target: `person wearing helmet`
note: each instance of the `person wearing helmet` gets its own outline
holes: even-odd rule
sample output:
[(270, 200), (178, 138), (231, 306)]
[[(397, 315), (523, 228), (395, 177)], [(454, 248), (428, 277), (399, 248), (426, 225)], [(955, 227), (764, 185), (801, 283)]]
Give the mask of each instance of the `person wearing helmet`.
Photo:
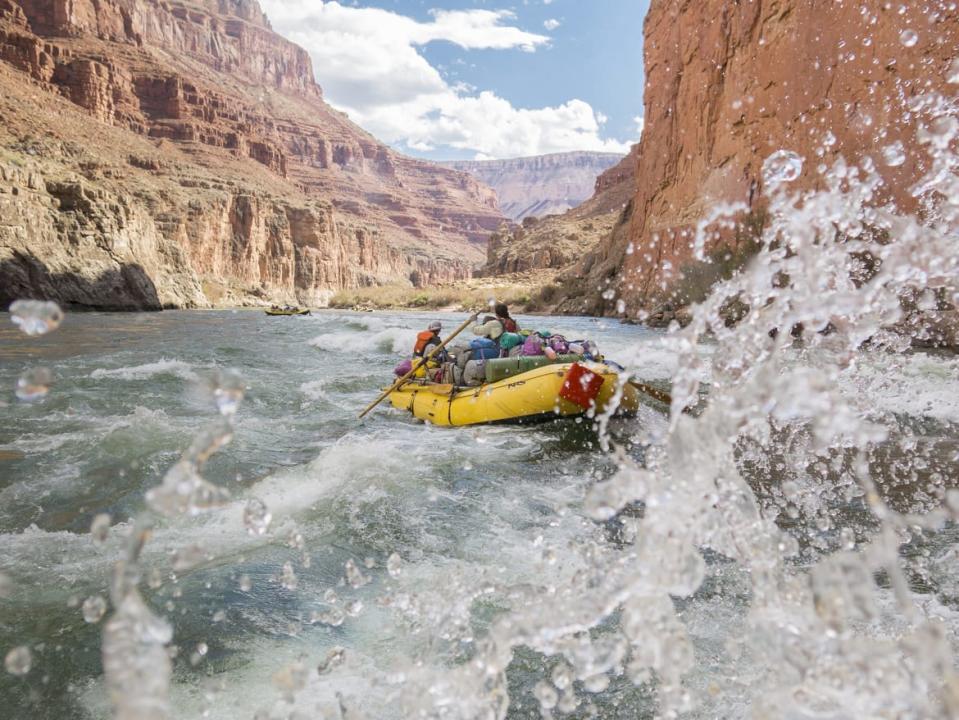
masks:
[[(442, 324), (438, 321), (432, 321), (429, 325), (427, 330), (418, 333), (413, 352), (414, 357), (423, 357), (429, 354), (433, 347), (442, 343), (440, 333), (442, 330)], [(445, 354), (442, 350), (435, 358), (441, 362), (445, 359), (438, 355)]]

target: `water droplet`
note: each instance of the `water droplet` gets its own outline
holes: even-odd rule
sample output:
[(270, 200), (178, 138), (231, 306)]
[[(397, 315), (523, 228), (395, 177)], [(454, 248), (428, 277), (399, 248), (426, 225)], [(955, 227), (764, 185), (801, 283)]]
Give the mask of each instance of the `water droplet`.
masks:
[(328, 625), (332, 627), (338, 627), (342, 625), (346, 618), (344, 611), (335, 607), (323, 612), (316, 612), (311, 615), (311, 621), (317, 623)]
[(22, 332), (30, 336), (39, 336), (55, 330), (59, 327), (64, 317), (63, 312), (57, 304), (52, 302), (29, 300), (18, 300), (10, 306), (11, 321), (20, 328)]
[(90, 531), (91, 537), (95, 545), (102, 546), (108, 538), (111, 525), (111, 518), (109, 514), (102, 513), (96, 515), (91, 522)]
[(226, 417), (231, 417), (235, 415), (244, 397), (246, 387), (240, 374), (235, 370), (216, 370), (211, 378), (212, 393), (219, 412)]
[(911, 29), (905, 29), (900, 34), (899, 38), (902, 45), (906, 47), (913, 47), (918, 43), (919, 37), (918, 33)]
[(283, 566), (280, 582), (283, 588), (290, 591), (296, 591), (298, 584), (298, 580), (293, 568), (292, 563), (288, 561)]
[(107, 608), (106, 602), (103, 597), (97, 595), (87, 598), (84, 602), (82, 608), (82, 613), (85, 621), (90, 624), (98, 623), (102, 618), (106, 612)]
[(25, 371), (18, 379), (15, 391), (16, 397), (21, 400), (27, 402), (41, 400), (48, 394), (53, 381), (53, 374), (48, 368), (42, 367), (37, 367)]
[(351, 617), (357, 617), (361, 613), (364, 606), (363, 601), (355, 599), (348, 602), (345, 607), (346, 614)]
[(308, 671), (305, 665), (301, 661), (296, 661), (274, 674), (272, 678), (273, 684), (282, 695), (286, 701), (291, 703), (295, 701), (295, 695), (305, 687), (308, 679)]
[(566, 662), (560, 662), (553, 670), (551, 676), (552, 681), (556, 688), (562, 690), (571, 687), (574, 679), (571, 667)]
[(163, 583), (163, 579), (162, 575), (158, 569), (154, 568), (148, 573), (147, 580), (148, 586), (152, 589), (157, 589), (161, 587)]
[(586, 678), (583, 682), (583, 689), (591, 693), (599, 693), (604, 691), (608, 688), (610, 683), (609, 678), (606, 674), (597, 674)]
[(387, 571), (391, 577), (399, 577), (402, 572), (402, 566), (403, 562), (401, 557), (397, 553), (393, 552), (389, 557), (387, 561)]
[(317, 670), (318, 674), (322, 675), (331, 671), (343, 663), (345, 659), (346, 650), (342, 647), (336, 646), (329, 651), (324, 659), (318, 665)]
[(353, 559), (349, 559), (345, 565), (347, 581), (352, 588), (357, 589), (369, 583), (370, 579), (364, 575), (356, 564)]
[(268, 530), (273, 517), (263, 501), (257, 498), (250, 498), (245, 505), (243, 513), (243, 521), (248, 533), (252, 536), (263, 536)]
[(207, 482), (199, 475), (196, 465), (186, 460), (181, 460), (168, 471), (161, 485), (148, 491), (146, 495), (147, 504), (156, 512), (171, 517), (182, 514), (197, 515), (225, 505), (230, 496), (229, 491)]
[(251, 579), (249, 575), (243, 574), (239, 579), (239, 587), (242, 592), (249, 592), (252, 588), (252, 583)]
[(191, 665), (196, 666), (204, 659), (208, 652), (208, 645), (204, 642), (199, 642), (190, 657), (190, 661)]
[(768, 187), (772, 188), (782, 183), (792, 182), (798, 178), (802, 172), (803, 160), (797, 153), (785, 150), (780, 150), (768, 157), (763, 166), (763, 176), (764, 182)]
[(959, 84), (959, 58), (956, 58), (951, 61), (946, 73), (946, 81), (950, 84)]
[(301, 533), (294, 530), (290, 532), (286, 543), (287, 547), (298, 550), (303, 550), (305, 547), (305, 540)]
[(179, 548), (174, 552), (172, 566), (175, 572), (183, 572), (194, 568), (212, 559), (204, 548), (195, 544), (181, 548)]
[(533, 693), (543, 710), (550, 710), (556, 707), (559, 699), (556, 689), (550, 684), (544, 681), (540, 681), (534, 686)]
[(5, 668), (8, 673), (17, 676), (23, 676), (29, 673), (32, 665), (32, 655), (30, 649), (24, 645), (13, 649), (8, 652), (5, 658)]

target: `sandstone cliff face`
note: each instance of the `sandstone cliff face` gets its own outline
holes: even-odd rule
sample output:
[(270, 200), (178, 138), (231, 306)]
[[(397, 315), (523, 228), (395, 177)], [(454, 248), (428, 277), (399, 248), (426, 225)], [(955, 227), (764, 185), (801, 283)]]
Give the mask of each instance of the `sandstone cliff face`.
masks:
[[(820, 187), (819, 165), (831, 165), (840, 155), (856, 163), (866, 154), (875, 159), (891, 190), (876, 202), (891, 200), (908, 212), (916, 208), (909, 187), (928, 167), (907, 108), (910, 99), (934, 89), (953, 95), (944, 78), (959, 45), (959, 10), (950, 2), (909, 3), (862, 0), (855, 2), (811, 2), (807, 0), (705, 0), (701, 2), (653, 0), (645, 25), (645, 129), (635, 167), (638, 183), (628, 228), (607, 238), (576, 273), (586, 277), (581, 296), (570, 299), (566, 311), (614, 314), (622, 308), (629, 317), (674, 303), (673, 294), (692, 258), (692, 227), (717, 203), (736, 201), (749, 206), (738, 233), (715, 241), (733, 253), (743, 252), (755, 226), (761, 225), (765, 190), (761, 171), (764, 160), (779, 149), (792, 150), (804, 158), (803, 174), (792, 186), (798, 190)], [(902, 142), (904, 161), (893, 168), (882, 162), (883, 151)]]
[(591, 196), (597, 176), (620, 162), (623, 155), (608, 153), (584, 152), (570, 152), (505, 160), (481, 161), (455, 161), (442, 164), (447, 167), (467, 172), (495, 190), (501, 210), (512, 220), (521, 221), (528, 217), (544, 217), (548, 215), (561, 214), (579, 205)]
[[(108, 307), (185, 306), (285, 299), (321, 305), (336, 289), (412, 279), (425, 283), (467, 278), (481, 259), (486, 236), (503, 222), (492, 191), (465, 173), (406, 158), (388, 149), (323, 102), (306, 52), (273, 33), (255, 0), (0, 0), (0, 163), (5, 168), (0, 191), (25, 218), (0, 226), (0, 296), (39, 294), (77, 304)], [(138, 266), (155, 292), (98, 296), (100, 271), (122, 284), (122, 268)], [(66, 183), (90, 203), (63, 203), (51, 187)], [(38, 267), (60, 280), (37, 286)]]
[(596, 247), (598, 243), (629, 219), (626, 209), (636, 189), (635, 168), (639, 146), (634, 146), (631, 153), (596, 178), (592, 198), (561, 215), (554, 215), (541, 219), (529, 217), (518, 227), (503, 227), (491, 236), (487, 248), (487, 263), (483, 273), (489, 275), (498, 275), (542, 269), (562, 269), (581, 260)]

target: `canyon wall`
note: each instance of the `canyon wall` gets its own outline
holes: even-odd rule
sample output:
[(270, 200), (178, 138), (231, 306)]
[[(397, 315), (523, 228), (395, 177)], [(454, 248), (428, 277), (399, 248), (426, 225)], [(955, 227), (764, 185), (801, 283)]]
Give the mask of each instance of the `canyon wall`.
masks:
[(519, 226), (502, 228), (491, 236), (487, 248), (487, 262), (483, 274), (498, 275), (544, 269), (562, 269), (580, 261), (594, 249), (599, 242), (628, 220), (627, 208), (636, 188), (635, 168), (637, 163), (638, 146), (634, 146), (630, 154), (620, 159), (618, 163), (595, 178), (593, 195), (585, 202), (562, 214), (540, 218), (528, 217)]
[(931, 90), (954, 96), (958, 87), (945, 81), (959, 46), (959, 13), (954, 2), (891, 3), (880, 0), (702, 0), (653, 0), (645, 24), (645, 128), (636, 162), (637, 189), (630, 205), (628, 226), (611, 234), (568, 278), (580, 288), (562, 307), (566, 311), (646, 317), (649, 312), (667, 322), (673, 309), (687, 302), (688, 278), (693, 267), (692, 232), (697, 222), (715, 205), (728, 202), (745, 203), (739, 230), (714, 239), (708, 251), (719, 258), (745, 257), (762, 224), (766, 190), (762, 176), (763, 161), (778, 150), (794, 151), (804, 159), (802, 173), (791, 187), (801, 191), (823, 186), (821, 171), (841, 158), (858, 163), (867, 155), (875, 161), (888, 186), (875, 202), (894, 202), (907, 213), (917, 209), (909, 188), (928, 168), (928, 158), (917, 137), (916, 119), (908, 107), (911, 100)]
[(453, 161), (441, 164), (447, 167), (467, 172), (495, 190), (501, 209), (506, 216), (515, 221), (521, 221), (525, 218), (561, 214), (581, 204), (591, 196), (597, 176), (620, 162), (624, 156), (612, 153), (584, 152), (570, 152), (503, 160), (475, 161)]
[(482, 260), (486, 237), (504, 221), (492, 191), (465, 173), (408, 158), (390, 150), (324, 103), (307, 52), (275, 34), (255, 0), (0, 0), (0, 209), (0, 303), (28, 294), (91, 307), (131, 308), (294, 301), (322, 305), (335, 290), (388, 282), (439, 283), (469, 277)]

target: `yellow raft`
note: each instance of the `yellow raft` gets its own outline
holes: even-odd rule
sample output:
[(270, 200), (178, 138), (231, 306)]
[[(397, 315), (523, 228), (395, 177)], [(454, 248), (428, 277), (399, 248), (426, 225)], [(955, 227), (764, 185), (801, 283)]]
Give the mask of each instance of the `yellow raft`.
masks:
[[(411, 412), (418, 419), (440, 426), (461, 426), (505, 422), (529, 422), (560, 417), (567, 418), (585, 415), (588, 411), (579, 405), (561, 398), (559, 394), (572, 363), (548, 365), (502, 380), (477, 387), (458, 389), (448, 385), (409, 383), (390, 393), (389, 398), (394, 408)], [(640, 403), (638, 391), (629, 383), (620, 389), (618, 373), (607, 365), (596, 363), (580, 363), (604, 379), (595, 403), (596, 414), (606, 412), (619, 395), (616, 415), (635, 415)]]
[(311, 314), (310, 309), (297, 309), (293, 310), (273, 309), (266, 309), (265, 313), (270, 316), (307, 316)]

